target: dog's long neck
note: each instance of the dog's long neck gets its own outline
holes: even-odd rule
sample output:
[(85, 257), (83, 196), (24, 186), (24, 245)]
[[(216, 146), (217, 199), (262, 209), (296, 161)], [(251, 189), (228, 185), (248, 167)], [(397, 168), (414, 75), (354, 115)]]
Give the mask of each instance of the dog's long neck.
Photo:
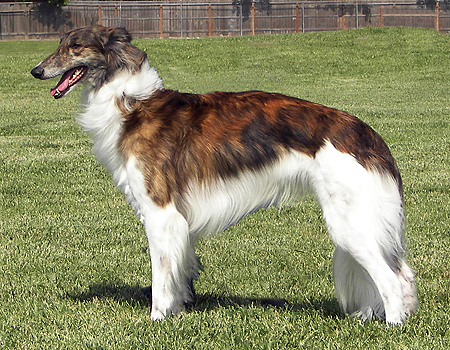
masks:
[(95, 88), (91, 86), (86, 86), (83, 92), (82, 100), (84, 109), (77, 119), (82, 128), (92, 136), (94, 144), (93, 150), (97, 157), (106, 167), (113, 174), (113, 178), (116, 184), (120, 185), (120, 170), (123, 165), (123, 160), (118, 149), (118, 144), (122, 128), (124, 108), (128, 108), (126, 101), (140, 100), (144, 100), (151, 97), (154, 92), (163, 88), (162, 80), (155, 69), (149, 65), (148, 61), (144, 60), (139, 71), (133, 73), (127, 69), (123, 69), (115, 74), (110, 81), (106, 83), (99, 88)]
[(88, 108), (93, 105), (100, 103), (104, 100), (110, 101), (119, 98), (126, 97), (138, 100), (143, 100), (149, 98), (156, 90), (164, 88), (162, 81), (154, 67), (150, 67), (149, 62), (145, 59), (139, 71), (133, 72), (125, 68), (115, 73), (115, 75), (110, 80), (99, 87), (95, 87), (88, 85), (84, 88), (82, 101), (85, 107)]

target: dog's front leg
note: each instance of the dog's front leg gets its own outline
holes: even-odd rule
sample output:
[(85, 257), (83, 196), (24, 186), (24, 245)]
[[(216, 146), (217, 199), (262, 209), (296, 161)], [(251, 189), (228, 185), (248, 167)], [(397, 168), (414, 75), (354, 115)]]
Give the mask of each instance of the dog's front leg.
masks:
[(127, 163), (125, 172), (126, 184), (123, 189), (127, 199), (141, 219), (146, 231), (151, 259), (152, 271), (152, 306), (151, 319), (160, 320), (171, 313), (175, 314), (183, 310), (194, 301), (194, 293), (192, 281), (198, 277), (201, 266), (194, 250), (194, 243), (189, 234), (189, 226), (186, 220), (173, 203), (169, 203), (163, 206), (156, 204), (150, 197), (145, 185), (144, 177), (138, 166), (135, 158), (131, 158)]
[(198, 269), (195, 265), (197, 261), (193, 245), (190, 240), (189, 235), (188, 224), (182, 215), (176, 210), (174, 206), (170, 205), (162, 209), (158, 210), (151, 218), (145, 218), (145, 223), (151, 259), (152, 271), (152, 307), (151, 316), (152, 320), (160, 320), (171, 313), (175, 314), (184, 310), (186, 305), (192, 303), (194, 298), (194, 293), (192, 285), (192, 280), (198, 276)]

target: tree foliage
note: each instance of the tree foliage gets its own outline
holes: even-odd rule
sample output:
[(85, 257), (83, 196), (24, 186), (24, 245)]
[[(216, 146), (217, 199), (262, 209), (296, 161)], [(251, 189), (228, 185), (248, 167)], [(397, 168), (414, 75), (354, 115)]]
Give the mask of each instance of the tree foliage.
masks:
[(68, 4), (69, 2), (69, 0), (47, 0), (47, 2), (51, 5), (58, 7), (61, 7)]

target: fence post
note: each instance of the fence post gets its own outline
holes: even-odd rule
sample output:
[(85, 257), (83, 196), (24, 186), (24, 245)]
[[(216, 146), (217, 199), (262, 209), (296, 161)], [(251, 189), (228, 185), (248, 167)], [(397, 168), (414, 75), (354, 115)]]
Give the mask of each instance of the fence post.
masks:
[(379, 18), (379, 27), (383, 27), (383, 5), (380, 5)]
[(122, 26), (121, 9), (121, 2), (119, 5), (115, 4), (114, 9), (114, 17), (118, 19), (119, 22), (118, 25), (120, 27)]
[(28, 35), (31, 27), (30, 18), (31, 17), (30, 10), (30, 5), (32, 4), (27, 4), (26, 6), (26, 10), (24, 10), (24, 17), (27, 18), (28, 18), (28, 20), (24, 26), (25, 38), (28, 38)]
[(122, 19), (122, 2), (120, 2), (119, 7), (119, 26), (121, 27), (123, 26)]
[(358, 7), (358, 3), (356, 1), (355, 6), (356, 17), (355, 19), (356, 29), (359, 29), (359, 25), (358, 12), (359, 11)]
[(213, 28), (212, 10), (212, 6), (213, 5), (209, 4), (208, 9), (208, 17), (209, 15), (208, 24), (208, 34), (210, 38), (212, 36)]
[(305, 7), (303, 2), (302, 5), (302, 33), (305, 33)]
[(344, 30), (345, 28), (345, 5), (342, 5), (341, 10), (342, 11), (341, 18), (341, 30)]
[(163, 24), (163, 6), (164, 5), (160, 4), (159, 13), (159, 24), (160, 38), (162, 38), (164, 37), (163, 30), (164, 29)]
[(436, 31), (440, 32), (440, 8), (439, 1), (436, 1)]
[(295, 32), (298, 33), (299, 31), (299, 5), (300, 4), (296, 3), (296, 15)]
[(240, 8), (240, 12), (239, 10), (240, 14), (239, 18), (240, 26), (240, 36), (243, 36), (243, 15), (242, 13), (243, 9), (242, 2), (241, 0), (239, 4)]
[(183, 3), (184, 2), (180, 1), (180, 36), (182, 39), (183, 35)]
[(100, 25), (101, 27), (102, 23), (102, 9), (100, 5), (98, 7), (98, 25)]
[(254, 2), (252, 2), (251, 7), (251, 16), (252, 18), (251, 25), (252, 34), (254, 37), (255, 33), (255, 6)]

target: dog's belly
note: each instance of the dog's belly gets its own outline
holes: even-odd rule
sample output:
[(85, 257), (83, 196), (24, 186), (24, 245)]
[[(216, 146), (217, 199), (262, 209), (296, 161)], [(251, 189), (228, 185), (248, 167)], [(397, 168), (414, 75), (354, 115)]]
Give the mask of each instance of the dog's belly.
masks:
[(259, 209), (268, 207), (272, 205), (279, 206), (299, 197), (303, 192), (308, 190), (311, 175), (314, 171), (314, 159), (298, 152), (290, 152), (275, 163), (260, 170), (243, 172), (238, 177), (217, 180), (216, 182), (204, 184), (191, 183), (188, 191), (176, 207), (187, 220), (191, 234), (197, 237), (223, 231), (236, 223), (245, 216)]

